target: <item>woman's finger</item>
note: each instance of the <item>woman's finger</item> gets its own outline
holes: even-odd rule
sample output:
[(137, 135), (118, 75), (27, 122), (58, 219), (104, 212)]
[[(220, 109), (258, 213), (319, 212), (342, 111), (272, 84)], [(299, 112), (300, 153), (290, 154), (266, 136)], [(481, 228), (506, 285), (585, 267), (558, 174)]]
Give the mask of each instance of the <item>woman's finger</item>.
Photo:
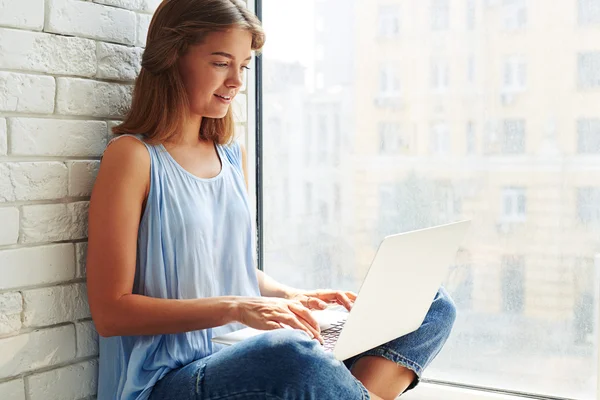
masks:
[(356, 295), (355, 293), (350, 291), (346, 291), (345, 293), (347, 296), (351, 301), (355, 301), (357, 297), (357, 293)]
[(310, 309), (323, 309), (327, 308), (328, 304), (322, 300), (316, 297), (307, 297), (307, 298), (305, 306)]
[(352, 307), (352, 303), (348, 297), (344, 292), (337, 292), (337, 298), (338, 302), (342, 305), (349, 311), (350, 311)]
[(320, 335), (311, 327), (309, 323), (298, 317), (293, 312), (289, 311), (289, 312), (278, 315), (277, 319), (289, 326), (293, 328), (299, 329), (305, 332), (312, 338), (320, 338)]
[(320, 334), (320, 328), (318, 323), (310, 311), (310, 310), (302, 306), (291, 303), (288, 308), (295, 314), (300, 317), (304, 320), (315, 330)]

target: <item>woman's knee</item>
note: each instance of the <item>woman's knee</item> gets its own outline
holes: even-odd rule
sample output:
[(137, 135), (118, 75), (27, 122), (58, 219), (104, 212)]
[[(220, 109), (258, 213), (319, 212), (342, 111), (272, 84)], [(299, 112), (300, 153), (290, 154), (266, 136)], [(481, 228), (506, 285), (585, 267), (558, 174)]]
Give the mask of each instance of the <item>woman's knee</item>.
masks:
[(432, 305), (432, 308), (435, 312), (435, 317), (442, 327), (450, 331), (452, 328), (456, 319), (457, 313), (457, 309), (455, 304), (453, 300), (444, 287), (440, 287)]

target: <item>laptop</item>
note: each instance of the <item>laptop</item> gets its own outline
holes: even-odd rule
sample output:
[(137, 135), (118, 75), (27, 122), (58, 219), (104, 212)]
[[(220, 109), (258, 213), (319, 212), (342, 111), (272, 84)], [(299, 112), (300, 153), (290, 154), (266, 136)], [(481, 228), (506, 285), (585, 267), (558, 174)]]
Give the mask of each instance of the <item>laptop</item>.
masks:
[[(414, 331), (420, 327), (446, 275), (448, 266), (453, 263), (457, 251), (466, 233), (471, 221), (466, 220), (458, 222), (387, 236), (381, 242), (359, 291), (352, 310), (348, 312), (337, 307), (324, 310), (312, 311), (321, 328), (321, 333), (325, 342), (323, 346), (325, 351), (331, 351), (336, 359), (344, 360)], [(266, 332), (248, 327), (234, 332), (212, 338), (213, 342), (229, 345)]]

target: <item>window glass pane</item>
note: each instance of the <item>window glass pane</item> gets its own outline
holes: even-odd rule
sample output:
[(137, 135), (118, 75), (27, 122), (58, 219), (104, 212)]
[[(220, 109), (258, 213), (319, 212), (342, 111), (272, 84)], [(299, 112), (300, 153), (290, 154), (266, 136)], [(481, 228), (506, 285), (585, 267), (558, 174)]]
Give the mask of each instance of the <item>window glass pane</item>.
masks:
[(425, 374), (426, 378), (563, 398), (595, 400), (600, 292), (600, 246), (600, 42), (594, 19), (598, 0), (558, 1), (547, 7), (530, 0), (423, 0), (304, 0), (301, 7), (292, 0), (262, 0), (267, 42), (262, 56), (264, 68), (263, 143), (265, 218), (263, 222), (265, 271), (286, 284), (308, 289), (328, 287), (358, 290), (383, 236), (468, 218), (474, 220), (469, 233), (448, 269), (444, 284), (458, 307), (457, 322), (445, 347)]

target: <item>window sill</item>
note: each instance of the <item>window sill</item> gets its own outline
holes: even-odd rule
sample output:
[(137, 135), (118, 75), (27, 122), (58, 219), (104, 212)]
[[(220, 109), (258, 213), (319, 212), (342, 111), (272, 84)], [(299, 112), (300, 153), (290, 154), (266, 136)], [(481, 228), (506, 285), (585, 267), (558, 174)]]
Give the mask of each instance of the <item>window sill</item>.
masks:
[(548, 399), (545, 397), (531, 396), (525, 397), (500, 393), (489, 392), (481, 390), (463, 388), (423, 382), (418, 387), (402, 396), (401, 399), (412, 400), (437, 400), (441, 399), (448, 400), (520, 400), (543, 399)]

